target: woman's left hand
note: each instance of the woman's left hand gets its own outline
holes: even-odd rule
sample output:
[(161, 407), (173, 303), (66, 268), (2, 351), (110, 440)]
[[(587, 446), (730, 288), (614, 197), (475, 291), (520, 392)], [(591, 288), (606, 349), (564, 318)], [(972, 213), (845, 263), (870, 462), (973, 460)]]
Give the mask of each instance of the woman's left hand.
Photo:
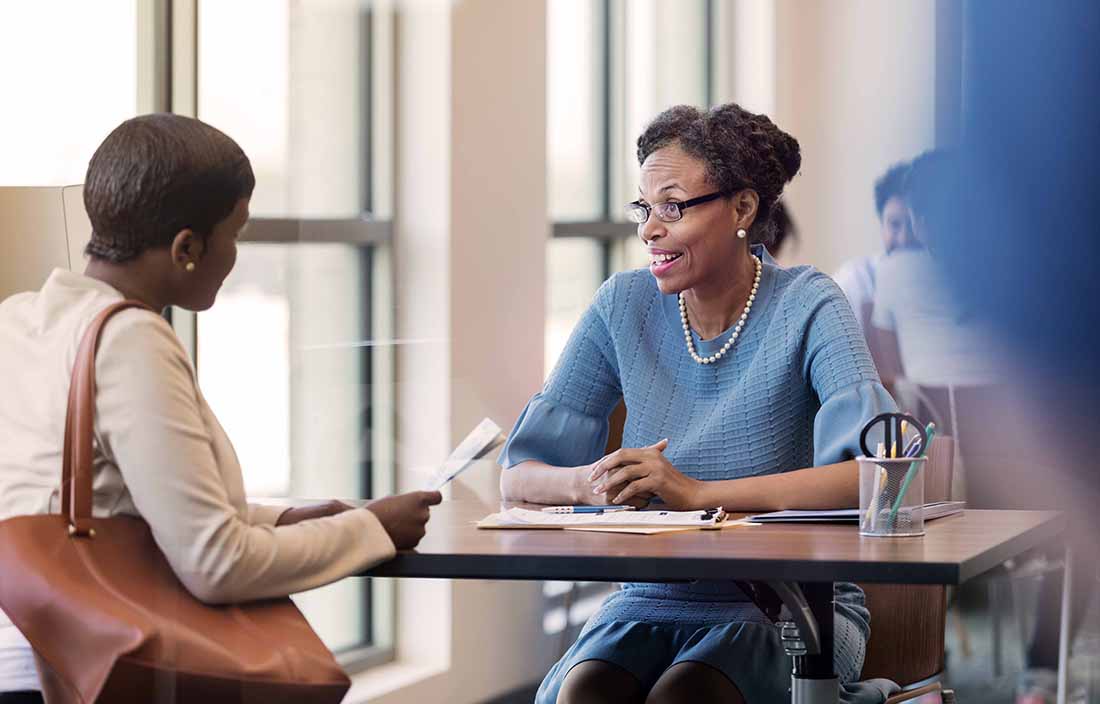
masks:
[(295, 524), (307, 520), (338, 514), (353, 508), (337, 500), (331, 500), (322, 503), (290, 508), (282, 513), (276, 522), (276, 526), (282, 526)]
[(686, 476), (677, 470), (662, 453), (668, 445), (668, 440), (664, 439), (653, 445), (642, 448), (624, 448), (607, 455), (596, 463), (590, 477), (595, 493), (604, 493), (614, 488), (621, 488), (611, 503), (621, 504), (638, 495), (651, 494), (659, 496), (671, 510), (691, 510), (705, 507), (699, 505), (703, 482)]

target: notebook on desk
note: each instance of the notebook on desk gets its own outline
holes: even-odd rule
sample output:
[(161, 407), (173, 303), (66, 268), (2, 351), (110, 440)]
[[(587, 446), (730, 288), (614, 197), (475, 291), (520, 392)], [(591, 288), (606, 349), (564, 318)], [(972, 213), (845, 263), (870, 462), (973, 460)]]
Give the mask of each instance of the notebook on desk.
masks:
[[(848, 523), (857, 524), (859, 520), (859, 508), (823, 510), (789, 510), (755, 515), (751, 517), (751, 521), (763, 523), (798, 522), (821, 523)], [(941, 501), (924, 504), (924, 520), (928, 521), (947, 516), (960, 512), (965, 508), (965, 501)]]

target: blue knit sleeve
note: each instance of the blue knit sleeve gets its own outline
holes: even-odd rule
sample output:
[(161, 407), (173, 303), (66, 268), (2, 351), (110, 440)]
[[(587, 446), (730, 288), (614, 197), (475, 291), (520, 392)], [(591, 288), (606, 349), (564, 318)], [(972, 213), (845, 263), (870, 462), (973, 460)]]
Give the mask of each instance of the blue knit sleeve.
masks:
[(543, 389), (530, 400), (517, 421), (502, 451), (499, 462), (506, 469), (528, 460), (537, 460), (553, 466), (572, 467), (590, 463), (602, 456), (608, 438), (610, 414), (622, 396), (618, 365), (609, 326), (611, 301), (615, 282), (614, 276), (600, 287), (594, 301), (575, 328), (555, 368)]
[(814, 421), (814, 464), (819, 466), (843, 461), (862, 454), (859, 444), (859, 436), (864, 424), (880, 413), (896, 410), (896, 404), (881, 383), (861, 331), (850, 306), (838, 286), (823, 274), (815, 273), (806, 285), (807, 322), (803, 373), (809, 380), (821, 404)]

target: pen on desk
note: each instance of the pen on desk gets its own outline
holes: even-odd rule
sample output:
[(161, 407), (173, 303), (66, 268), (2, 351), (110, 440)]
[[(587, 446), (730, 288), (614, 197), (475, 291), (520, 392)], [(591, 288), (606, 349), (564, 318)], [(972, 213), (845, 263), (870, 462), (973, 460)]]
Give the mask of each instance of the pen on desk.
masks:
[(577, 506), (555, 506), (542, 508), (541, 512), (560, 514), (597, 514), (635, 510), (633, 506), (612, 505), (606, 506), (597, 506), (579, 505)]

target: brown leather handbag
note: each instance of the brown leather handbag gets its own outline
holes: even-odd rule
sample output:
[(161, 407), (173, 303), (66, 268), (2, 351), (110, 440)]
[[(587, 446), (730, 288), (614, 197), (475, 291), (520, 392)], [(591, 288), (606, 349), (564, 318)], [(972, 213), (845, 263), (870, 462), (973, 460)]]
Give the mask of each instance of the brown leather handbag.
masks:
[(96, 317), (81, 342), (74, 365), (68, 403), (62, 481), (62, 513), (16, 517), (0, 522), (0, 605), (34, 648), (47, 703), (129, 702), (217, 703), (224, 702), (340, 702), (351, 683), (289, 597), (224, 607), (203, 604), (186, 590), (157, 546), (145, 521), (133, 517), (91, 518), (95, 351), (102, 325), (116, 312), (143, 304), (127, 301), (110, 306)]

